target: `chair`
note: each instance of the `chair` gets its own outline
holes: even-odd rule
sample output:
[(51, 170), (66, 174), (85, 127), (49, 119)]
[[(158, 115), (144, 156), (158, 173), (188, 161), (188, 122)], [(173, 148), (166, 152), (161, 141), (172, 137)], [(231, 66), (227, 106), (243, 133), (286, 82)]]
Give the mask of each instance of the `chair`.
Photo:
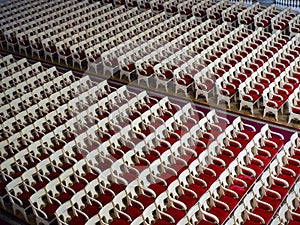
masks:
[(42, 39), (42, 43), (44, 52), (45, 59), (47, 59), (47, 56), (51, 59), (52, 63), (54, 60), (54, 56), (56, 56), (57, 52), (57, 51), (56, 47), (54, 43), (57, 42), (61, 41), (60, 40), (58, 35), (53, 35), (55, 36), (47, 38), (43, 40)]
[(145, 82), (148, 87), (149, 85), (149, 80), (152, 76), (153, 78), (154, 72), (153, 65), (143, 60), (145, 59), (140, 59), (142, 60), (138, 60), (135, 64), (138, 78), (138, 82), (140, 85), (141, 81), (143, 81)]
[(104, 68), (103, 69), (104, 74), (107, 70), (109, 73), (109, 75), (112, 75), (119, 70), (119, 65), (117, 59), (116, 53), (113, 51), (115, 50), (113, 47), (112, 49), (101, 54), (101, 56), (103, 63)]
[(278, 111), (281, 110), (283, 114), (284, 106), (285, 104), (287, 99), (285, 99), (280, 95), (274, 92), (273, 87), (274, 89), (275, 85), (274, 83), (270, 85), (268, 89), (264, 90), (263, 95), (262, 93), (263, 98), (264, 110), (263, 117), (265, 117), (267, 112), (270, 112), (274, 114), (275, 115), (275, 119), (278, 120)]
[(128, 60), (128, 56), (124, 55), (118, 58), (118, 60), (120, 71), (120, 80), (124, 74), (130, 83), (131, 81), (131, 76), (135, 71), (135, 65), (133, 60), (132, 62), (129, 58)]
[(228, 83), (227, 84), (221, 79), (223, 78), (219, 78), (216, 82), (216, 92), (218, 97), (217, 98), (217, 104), (219, 104), (221, 100), (223, 100), (227, 103), (229, 108), (230, 108), (230, 102), (232, 98), (236, 101), (236, 89), (232, 84)]
[(58, 53), (58, 61), (60, 62), (62, 59), (67, 66), (68, 64), (68, 60), (71, 56), (71, 52), (69, 46), (68, 48), (67, 44), (62, 41), (59, 42), (55, 45)]
[(76, 62), (79, 65), (80, 69), (83, 69), (83, 63), (86, 62), (86, 56), (84, 50), (77, 44), (78, 45), (74, 45), (70, 47), (70, 51), (72, 55), (73, 63), (73, 68), (75, 65)]
[(68, 201), (63, 204), (59, 206), (55, 212), (57, 219), (59, 225), (72, 224), (85, 224), (87, 220), (88, 222), (89, 217), (84, 213), (76, 208), (74, 206), (71, 201)]
[(36, 54), (40, 59), (41, 55), (39, 54), (41, 54), (43, 50), (43, 46), (41, 40), (42, 42), (41, 38), (36, 35), (29, 37), (29, 41), (32, 53), (32, 54)]
[(86, 49), (85, 52), (85, 54), (87, 58), (88, 69), (89, 71), (92, 67), (94, 69), (97, 74), (98, 72), (98, 67), (101, 63), (102, 62), (101, 57), (101, 53), (97, 46), (100, 44), (98, 44), (94, 46), (94, 47)]
[(30, 211), (31, 206), (29, 202), (29, 198), (35, 190), (33, 189), (29, 186), (23, 183), (22, 179), (23, 178), (19, 177), (10, 182), (6, 185), (6, 189), (10, 199), (11, 204), (12, 203), (13, 212), (16, 216), (18, 212), (22, 213), (23, 216), (27, 223), (28, 221), (29, 223), (28, 214), (29, 209)]
[(60, 203), (55, 198), (48, 194), (45, 188), (43, 188), (38, 191), (34, 193), (30, 196), (29, 201), (32, 207), (35, 218), (37, 224), (49, 225), (55, 222), (56, 218), (54, 213), (58, 207)]
[(288, 119), (288, 123), (290, 123), (293, 119), (297, 119), (300, 120), (300, 107), (299, 102), (300, 104), (299, 95), (300, 97), (299, 92), (300, 89), (299, 88), (295, 90), (294, 93), (291, 94), (288, 99), (288, 110), (290, 114)]
[(184, 95), (188, 96), (188, 89), (192, 87), (193, 87), (194, 82), (194, 78), (189, 74), (188, 74), (181, 70), (180, 72), (178, 69), (175, 69), (174, 72), (175, 89), (175, 93), (178, 93), (179, 90), (181, 90), (186, 94)]

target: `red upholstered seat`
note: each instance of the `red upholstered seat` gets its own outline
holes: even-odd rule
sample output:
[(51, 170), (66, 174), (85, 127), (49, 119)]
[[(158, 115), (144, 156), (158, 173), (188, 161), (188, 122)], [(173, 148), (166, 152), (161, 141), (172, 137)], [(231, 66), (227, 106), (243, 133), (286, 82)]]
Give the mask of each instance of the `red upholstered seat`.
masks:
[(240, 198), (246, 193), (248, 187), (239, 186), (241, 185), (239, 184), (234, 184), (238, 182), (239, 181), (233, 181), (236, 182), (232, 184), (227, 188), (231, 190), (232, 190), (237, 193)]
[(199, 200), (193, 196), (192, 196), (187, 193), (185, 193), (179, 197), (178, 200), (184, 203), (187, 207), (189, 209)]
[(281, 202), (281, 199), (276, 198), (276, 196), (269, 196), (265, 195), (267, 196), (262, 196), (264, 197), (260, 199), (265, 202), (270, 204), (273, 208), (275, 210), (277, 209)]
[(113, 182), (109, 188), (110, 189), (116, 194), (119, 193), (125, 189), (125, 186), (121, 184), (114, 183)]
[[(265, 155), (261, 155), (264, 153), (259, 152), (261, 153), (256, 155), (253, 157), (262, 161), (265, 167), (268, 163), (269, 163), (271, 159)], [(253, 163), (252, 160), (251, 163)]]
[(276, 185), (272, 185), (268, 188), (270, 189), (277, 192), (282, 196), (285, 196), (286, 195), (288, 191), (288, 187), (284, 187), (280, 185), (278, 185), (274, 184)]
[(217, 156), (218, 158), (223, 160), (228, 167), (229, 165), (229, 164), (235, 159), (231, 157), (231, 156), (223, 154), (220, 154)]
[(60, 175), (60, 172), (59, 172), (54, 171), (50, 173), (46, 176), (51, 180), (52, 180), (56, 178)]
[(258, 221), (246, 220), (248, 221), (245, 221), (244, 225), (260, 225), (262, 224)]
[(286, 225), (300, 225), (300, 221), (292, 220)]
[(185, 77), (179, 80), (178, 81), (179, 84), (188, 86), (189, 85), (194, 82), (194, 79), (193, 78), (189, 76), (185, 76)]
[(168, 208), (165, 212), (170, 215), (172, 216), (175, 221), (176, 224), (184, 217), (186, 213), (184, 212), (186, 211), (180, 210), (179, 209), (174, 207), (169, 207), (171, 208)]
[(0, 182), (0, 195), (3, 196), (7, 193), (6, 188), (5, 189), (6, 185), (10, 182), (8, 181), (3, 180), (3, 181)]
[(280, 100), (276, 100), (272, 99), (271, 98), (272, 102), (270, 101), (267, 102), (267, 106), (275, 108), (280, 108), (283, 104), (284, 102)]
[(251, 185), (255, 180), (256, 179), (252, 177), (244, 174), (240, 174), (236, 177), (246, 182), (249, 188), (250, 185), (251, 187)]
[(73, 195), (73, 193), (71, 193), (61, 192), (59, 196), (56, 197), (56, 199), (60, 201), (62, 203), (66, 202), (66, 201), (70, 200)]
[[(279, 149), (284, 145), (284, 140), (279, 139), (275, 138), (268, 138), (268, 140), (269, 140), (276, 143), (278, 147), (276, 148)], [(273, 147), (273, 145), (268, 143), (267, 141), (266, 144), (267, 145), (269, 145)]]
[(134, 70), (135, 70), (135, 65), (133, 64), (129, 64), (124, 67), (121, 68), (124, 70), (130, 72)]
[(176, 180), (176, 176), (172, 174), (168, 173), (161, 173), (159, 177), (166, 181), (169, 186), (174, 180)]
[[(290, 163), (284, 166), (287, 168), (292, 170), (297, 174), (295, 175), (299, 175), (300, 173), (300, 168), (299, 164), (293, 163), (293, 161), (290, 161), (292, 162), (288, 162)], [(298, 161), (300, 159), (300, 155), (298, 158), (299, 158)]]
[(206, 80), (204, 83), (200, 84), (198, 84), (198, 87), (203, 90), (207, 90), (205, 91), (211, 90), (214, 86), (214, 82), (213, 84), (210, 80)]
[(200, 183), (202, 184), (197, 184), (197, 180), (196, 179), (194, 184), (190, 184), (188, 188), (191, 190), (192, 190), (196, 193), (198, 197), (204, 194), (207, 190), (206, 188), (202, 186), (204, 184)]
[(163, 219), (158, 219), (157, 222), (156, 220), (154, 224), (157, 225), (171, 225), (172, 224), (171, 221), (167, 221)]
[(185, 8), (182, 12), (182, 14), (187, 15), (189, 15), (193, 12), (191, 10), (186, 8), (186, 10)]
[[(55, 202), (51, 203), (46, 204), (46, 206), (45, 207), (41, 209), (47, 216), (48, 217), (48, 221), (50, 221), (55, 218), (55, 214), (54, 214), (57, 209), (59, 206), (59, 204)], [(42, 217), (43, 219), (43, 215), (39, 215)], [(40, 212), (38, 211), (37, 211), (38, 213)]]
[(111, 225), (130, 225), (130, 223), (123, 219), (119, 219), (117, 218), (113, 220), (110, 224)]
[(97, 197), (95, 199), (99, 201), (103, 206), (110, 202), (111, 200), (112, 202), (113, 197), (109, 195), (111, 194), (109, 193), (105, 194), (101, 194)]
[(137, 175), (129, 172), (127, 173), (125, 173), (121, 176), (129, 183), (137, 178)]
[(196, 224), (199, 225), (212, 225), (215, 223), (211, 222), (210, 222), (206, 220), (202, 220), (198, 223)]
[(230, 210), (233, 210), (235, 206), (236, 206), (239, 201), (240, 200), (233, 197), (234, 196), (222, 195), (220, 199), (219, 199), (220, 201), (225, 203), (229, 206)]
[(210, 213), (216, 216), (216, 218), (217, 216), (221, 225), (225, 220), (229, 214), (229, 211), (227, 211), (224, 209), (217, 207), (213, 207), (209, 210), (209, 214)]
[(294, 177), (290, 174), (288, 175), (283, 173), (279, 175), (278, 174), (278, 178), (280, 178), (288, 182), (291, 187), (293, 183), (294, 183), (296, 179), (296, 177)]
[(47, 182), (41, 181), (36, 182), (34, 185), (31, 186), (36, 190), (38, 190), (46, 186)]
[(130, 216), (132, 220), (133, 220), (142, 214), (142, 210), (136, 207), (132, 206), (128, 206), (123, 212), (124, 212)]
[(139, 202), (142, 203), (145, 208), (151, 204), (155, 201), (155, 199), (146, 195), (142, 194), (140, 195), (135, 199)]
[(235, 94), (236, 90), (237, 89), (232, 88), (234, 87), (228, 86), (227, 87), (222, 90), (221, 89), (221, 94), (224, 95), (229, 96), (233, 96)]
[(84, 209), (81, 210), (90, 218), (97, 214), (100, 210), (101, 208), (98, 207), (93, 205), (86, 205)]
[(23, 207), (25, 208), (30, 205), (29, 200), (29, 199), (33, 193), (25, 191), (24, 192), (17, 196), (22, 202), (23, 203)]
[(273, 212), (268, 210), (266, 207), (266, 209), (264, 208), (256, 207), (253, 211), (253, 213), (258, 215), (262, 217), (265, 221), (266, 224), (268, 224), (268, 223), (272, 217), (273, 216)]
[(260, 173), (264, 170), (264, 166), (262, 166), (258, 164), (254, 163), (251, 163), (247, 165), (247, 167), (255, 171), (257, 175), (262, 174)]
[(153, 184), (152, 184), (148, 187), (151, 189), (157, 194), (155, 195), (158, 195), (165, 191), (167, 188), (161, 184), (155, 183)]

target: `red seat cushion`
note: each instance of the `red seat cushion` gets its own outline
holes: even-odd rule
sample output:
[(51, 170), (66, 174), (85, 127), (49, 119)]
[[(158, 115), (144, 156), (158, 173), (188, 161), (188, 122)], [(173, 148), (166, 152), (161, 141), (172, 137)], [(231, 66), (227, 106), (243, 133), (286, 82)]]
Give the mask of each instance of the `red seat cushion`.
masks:
[(66, 201), (70, 200), (73, 195), (73, 192), (72, 194), (64, 192), (61, 192), (59, 196), (55, 198), (57, 198), (57, 200), (58, 200), (62, 203), (66, 202)]
[(207, 174), (200, 174), (198, 177), (206, 182), (209, 187), (216, 179), (217, 178)]
[(124, 213), (128, 214), (131, 218), (132, 220), (136, 218), (142, 214), (142, 211), (139, 209), (133, 206), (128, 206), (124, 211)]
[(219, 200), (220, 200), (220, 201), (225, 203), (229, 206), (230, 210), (233, 210), (235, 206), (236, 206), (239, 201), (239, 199), (236, 199), (230, 196), (224, 195), (223, 194)]
[(288, 182), (291, 187), (294, 182), (295, 182), (296, 178), (291, 176), (291, 175), (284, 174), (280, 174), (279, 176), (278, 174), (278, 178), (280, 178)]
[(268, 196), (263, 196), (263, 198), (261, 198), (261, 200), (270, 204), (273, 208), (273, 210), (276, 210), (280, 204), (281, 203), (281, 199), (277, 199), (274, 195), (274, 197)]
[(247, 189), (246, 187), (243, 187), (239, 185), (233, 184), (232, 184), (227, 188), (231, 190), (232, 190), (237, 193), (240, 198), (246, 193)]
[[(222, 95), (231, 96), (233, 96), (235, 94), (236, 90), (237, 89), (233, 89), (232, 87), (228, 87), (224, 88), (224, 90), (221, 90)], [(229, 93), (227, 93), (228, 90)], [(227, 91), (224, 91), (225, 90)]]
[[(47, 216), (48, 218), (48, 221), (50, 221), (55, 218), (55, 214), (54, 214), (57, 209), (59, 206), (59, 204), (55, 202), (51, 203), (53, 204), (49, 203), (43, 208), (42, 209), (43, 213), (44, 211)], [(41, 217), (43, 216), (41, 215), (40, 215)]]
[(121, 184), (114, 183), (113, 182), (109, 188), (110, 189), (116, 194), (119, 193), (125, 189), (125, 186)]
[(179, 84), (183, 85), (187, 85), (187, 86), (191, 84), (193, 81), (194, 83), (194, 79), (193, 78), (189, 76), (185, 76), (185, 77), (179, 80), (178, 81)]
[(217, 176), (217, 177), (221, 175), (220, 174), (224, 171), (224, 167), (222, 167), (218, 165), (211, 163), (213, 164), (211, 164), (207, 167), (209, 168), (215, 171), (215, 172)]
[(77, 182), (79, 183), (72, 183), (74, 184), (69, 187), (74, 190), (76, 192), (77, 192), (83, 189), (86, 185), (87, 184), (83, 183)]
[(246, 222), (242, 224), (246, 225), (261, 225), (261, 223), (259, 222), (254, 221), (250, 220), (246, 220), (248, 221), (244, 221)]
[(283, 187), (279, 185), (271, 185), (269, 188), (274, 191), (278, 192), (282, 197), (286, 195), (288, 191), (288, 188)]
[(137, 201), (141, 203), (142, 203), (145, 208), (154, 202), (155, 199), (146, 195), (142, 194), (136, 198)]
[(300, 114), (300, 108), (298, 107), (292, 107), (292, 112), (298, 114)]
[(207, 190), (206, 188), (202, 186), (202, 182), (201, 184), (193, 183), (195, 184), (190, 184), (188, 188), (191, 190), (193, 190), (197, 195), (199, 197), (204, 194)]
[(256, 175), (262, 174), (261, 173), (264, 169), (265, 168), (261, 166), (256, 164), (251, 163), (247, 165), (247, 167), (255, 171)]
[(6, 185), (10, 182), (8, 181), (1, 181), (0, 184), (0, 195), (3, 196), (7, 193), (6, 188), (5, 189)]
[(243, 100), (252, 102), (256, 102), (258, 98), (259, 100), (260, 96), (261, 95), (253, 94), (248, 94), (252, 97), (251, 98), (248, 96), (243, 96)]
[(185, 211), (177, 209), (178, 208), (171, 207), (165, 212), (170, 215), (174, 218), (176, 224), (184, 217), (186, 213), (185, 212)]
[(82, 211), (90, 218), (97, 214), (100, 210), (101, 208), (96, 207), (98, 206), (90, 205), (86, 205), (84, 209)]
[(166, 189), (166, 187), (161, 184), (155, 183), (156, 184), (152, 184), (148, 187), (151, 189), (157, 194), (155, 195), (158, 195), (165, 191)]
[(272, 218), (273, 214), (273, 212), (269, 211), (269, 210), (257, 207), (253, 210), (253, 213), (258, 215), (262, 217), (265, 221), (266, 224), (268, 224), (269, 220)]
[(189, 210), (198, 200), (199, 199), (192, 197), (194, 196), (189, 196), (188, 193), (185, 193), (181, 195), (178, 199), (180, 201), (184, 203), (187, 207)]
[(105, 205), (111, 201), (112, 201), (113, 197), (111, 196), (109, 195), (111, 194), (101, 194), (95, 199), (98, 200), (103, 206)]
[(108, 224), (113, 225), (129, 225), (130, 223), (123, 219), (119, 219), (118, 218), (114, 219), (111, 223)]
[[(267, 106), (275, 108), (280, 108), (283, 104), (284, 103), (280, 100), (273, 100), (272, 98), (272, 101), (274, 101), (274, 102), (272, 102), (268, 101), (267, 104)], [(275, 102), (278, 104), (277, 105), (274, 103)]]
[(123, 178), (129, 183), (137, 178), (137, 175), (129, 172), (130, 173), (125, 173), (122, 175), (122, 179)]
[(213, 207), (209, 210), (209, 214), (210, 213), (216, 216), (217, 217), (218, 217), (220, 225), (221, 224), (222, 224), (229, 214), (229, 211), (224, 211), (226, 210), (217, 207)]
[(30, 205), (29, 200), (30, 196), (31, 197), (32, 194), (33, 193), (29, 192), (24, 191), (24, 192), (17, 196), (17, 198), (18, 198), (22, 201), (23, 205), (24, 209), (25, 208)]
[(36, 190), (38, 190), (46, 186), (47, 183), (43, 181), (39, 181), (37, 182), (33, 185), (31, 186)]
[(240, 174), (236, 177), (246, 182), (249, 188), (250, 185), (251, 187), (251, 185), (255, 180), (255, 178), (249, 176), (244, 174)]

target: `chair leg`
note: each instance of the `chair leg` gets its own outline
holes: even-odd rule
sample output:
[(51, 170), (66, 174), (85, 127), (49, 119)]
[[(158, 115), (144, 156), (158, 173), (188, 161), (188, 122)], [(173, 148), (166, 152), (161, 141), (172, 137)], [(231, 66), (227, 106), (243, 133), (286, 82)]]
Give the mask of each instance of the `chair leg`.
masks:
[(266, 114), (266, 110), (264, 110), (263, 116), (264, 118)]

